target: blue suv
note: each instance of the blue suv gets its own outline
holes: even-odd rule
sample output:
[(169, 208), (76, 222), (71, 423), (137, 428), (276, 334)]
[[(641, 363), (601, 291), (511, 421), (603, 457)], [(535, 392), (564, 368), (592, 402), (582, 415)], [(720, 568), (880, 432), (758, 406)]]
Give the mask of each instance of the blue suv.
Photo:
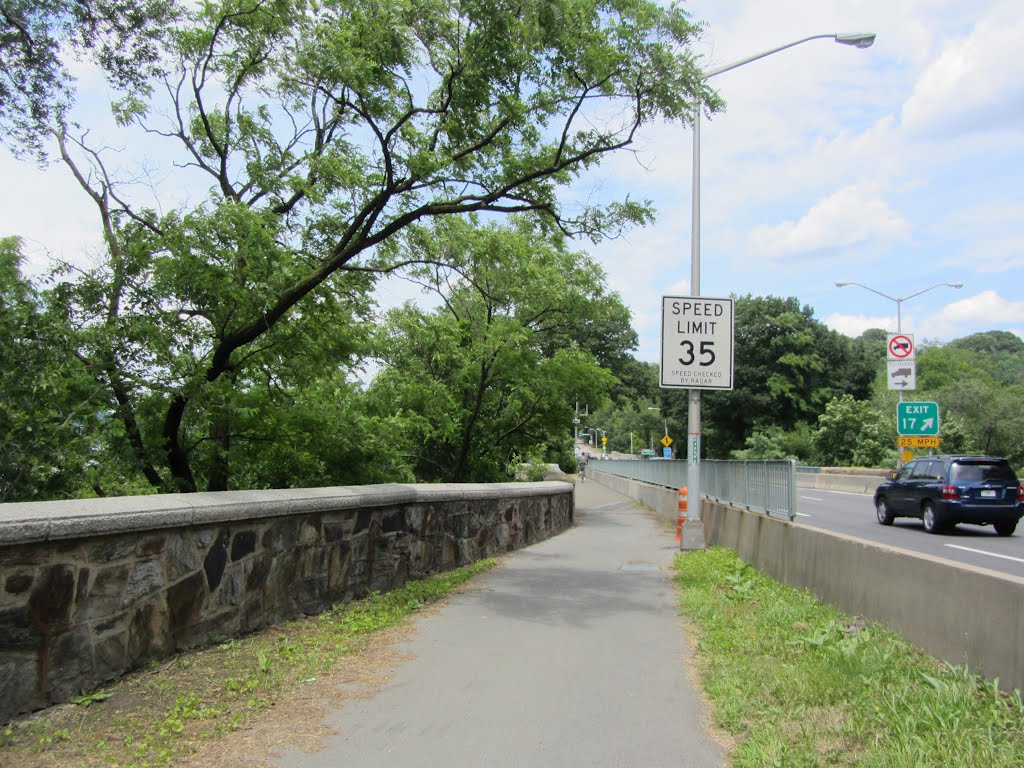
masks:
[(986, 456), (928, 456), (913, 460), (896, 472), (887, 473), (887, 479), (875, 491), (874, 499), (878, 523), (891, 526), (895, 517), (914, 517), (922, 519), (924, 528), (928, 533), (938, 533), (959, 523), (993, 525), (999, 536), (1011, 536), (1024, 513), (1024, 490), (1006, 459)]

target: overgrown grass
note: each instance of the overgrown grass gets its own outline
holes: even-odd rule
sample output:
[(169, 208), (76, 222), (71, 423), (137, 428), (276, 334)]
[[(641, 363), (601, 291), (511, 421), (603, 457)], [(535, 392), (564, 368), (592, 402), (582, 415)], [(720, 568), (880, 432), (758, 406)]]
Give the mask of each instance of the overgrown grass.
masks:
[(374, 594), (364, 600), (199, 651), (182, 654), (124, 678), (102, 690), (80, 695), (69, 705), (53, 708), (0, 727), (0, 764), (6, 768), (70, 766), (120, 766), (138, 768), (167, 765), (175, 759), (195, 752), (201, 745), (244, 725), (297, 687), (314, 680), (344, 656), (364, 647), (373, 633), (397, 625), (423, 606), (439, 599), (474, 576), (496, 565), (490, 558), (461, 569), (412, 582), (387, 594)]
[(801, 768), (813, 766), (854, 766), (876, 768), (995, 768), (1024, 766), (1024, 707), (1019, 696), (1000, 693), (993, 683), (924, 654), (884, 627), (845, 615), (817, 601), (809, 593), (782, 586), (748, 566), (729, 550), (713, 548), (677, 557), (676, 582), (681, 588), (681, 612), (693, 623), (698, 640), (697, 657), (717, 725), (738, 739), (732, 762), (733, 768)]

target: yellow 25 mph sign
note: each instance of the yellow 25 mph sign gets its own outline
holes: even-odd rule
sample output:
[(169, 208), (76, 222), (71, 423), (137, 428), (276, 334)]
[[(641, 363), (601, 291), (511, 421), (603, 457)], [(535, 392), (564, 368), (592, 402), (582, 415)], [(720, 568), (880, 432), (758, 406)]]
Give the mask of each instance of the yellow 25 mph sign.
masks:
[(900, 436), (898, 439), (898, 447), (925, 448), (935, 448), (940, 447), (941, 442), (939, 436)]

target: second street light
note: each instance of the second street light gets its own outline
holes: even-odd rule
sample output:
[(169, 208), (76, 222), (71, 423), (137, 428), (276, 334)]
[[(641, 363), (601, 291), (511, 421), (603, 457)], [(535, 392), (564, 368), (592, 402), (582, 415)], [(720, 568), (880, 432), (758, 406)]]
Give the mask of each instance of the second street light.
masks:
[[(705, 546), (703, 526), (699, 513), (701, 502), (700, 466), (701, 440), (701, 389), (690, 388), (689, 393), (688, 412), (687, 447), (688, 468), (687, 479), (690, 498), (695, 501), (698, 515), (687, 519), (682, 532), (680, 546), (682, 550), (701, 549)], [(693, 120), (693, 150), (690, 293), (694, 298), (700, 295), (700, 103), (695, 106)], [(705, 80), (762, 58), (812, 40), (821, 39), (831, 39), (836, 43), (861, 48), (871, 47), (875, 39), (875, 33), (855, 33), (851, 34), (825, 34), (809, 36), (762, 52), (726, 65), (705, 70), (700, 79)]]
[[(897, 322), (896, 333), (902, 336), (902, 303), (908, 300), (940, 287), (950, 287), (958, 290), (963, 287), (963, 283), (959, 282), (954, 283), (948, 282), (937, 283), (914, 293), (899, 297), (891, 296), (861, 283), (850, 281), (839, 281), (834, 284), (840, 288), (852, 285), (857, 286), (896, 303), (897, 311)], [(912, 376), (916, 376), (914, 363), (910, 362), (907, 370)], [(900, 403), (904, 402), (904, 389), (900, 387), (898, 397)], [(903, 465), (903, 457), (901, 456), (899, 465)], [(913, 383), (910, 388), (914, 388)], [(890, 389), (895, 387), (890, 385)]]
[(902, 329), (901, 310), (903, 302), (927, 292), (940, 287), (950, 287), (958, 290), (964, 286), (961, 282), (953, 283), (945, 282), (936, 284), (924, 289), (902, 297), (894, 297), (858, 282), (846, 281), (839, 281), (834, 284), (840, 288), (852, 285), (857, 286), (897, 303), (897, 326), (896, 331), (898, 334), (902, 333)]
[[(959, 289), (963, 287), (963, 283), (959, 282), (955, 283), (944, 282), (935, 284), (919, 291), (902, 297), (894, 297), (858, 282), (848, 281), (839, 281), (834, 284), (840, 288), (855, 285), (892, 301), (896, 303), (897, 309), (897, 321), (896, 334), (902, 334), (902, 304), (903, 302), (940, 287), (950, 287), (955, 289)], [(899, 401), (903, 402), (903, 390), (901, 389), (899, 393)]]

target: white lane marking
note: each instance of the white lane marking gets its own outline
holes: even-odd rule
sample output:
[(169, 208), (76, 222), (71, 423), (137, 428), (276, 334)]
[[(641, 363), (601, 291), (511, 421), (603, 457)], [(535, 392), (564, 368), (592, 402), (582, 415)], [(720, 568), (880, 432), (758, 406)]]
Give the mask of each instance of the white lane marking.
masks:
[(990, 552), (963, 546), (951, 544), (946, 544), (945, 546), (971, 552), (1009, 560), (1017, 562), (1024, 563), (1024, 559)]
[(805, 496), (800, 496), (800, 498), (808, 500), (819, 501), (823, 501), (823, 499), (821, 498)]
[(804, 513), (796, 512), (795, 514), (798, 516), (809, 517), (813, 516), (812, 515)]
[(851, 492), (834, 490), (822, 489), (815, 489), (821, 492), (844, 495), (863, 496), (872, 496), (874, 493), (874, 491), (864, 492)]

